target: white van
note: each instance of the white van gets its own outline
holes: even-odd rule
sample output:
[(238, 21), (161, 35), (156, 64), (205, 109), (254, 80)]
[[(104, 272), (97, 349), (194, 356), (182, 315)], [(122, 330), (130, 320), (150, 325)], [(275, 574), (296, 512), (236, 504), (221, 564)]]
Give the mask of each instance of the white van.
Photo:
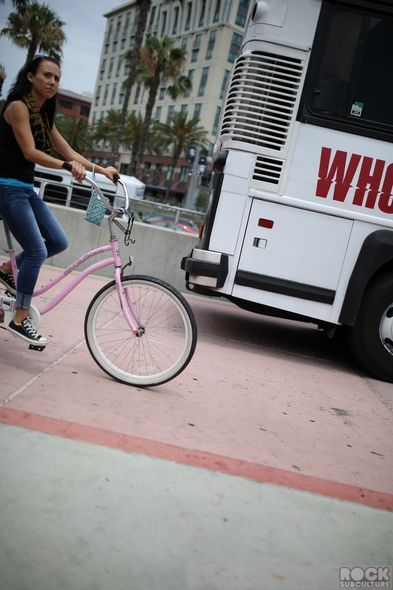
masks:
[[(91, 192), (91, 186), (85, 182), (81, 184), (74, 179), (71, 173), (63, 169), (59, 170), (43, 167), (37, 164), (35, 167), (34, 186), (37, 193), (46, 202), (84, 210), (87, 208)], [(96, 182), (101, 189), (105, 197), (117, 208), (123, 206), (124, 200), (122, 188), (120, 186), (116, 186), (104, 176), (100, 174), (96, 174)], [(144, 197), (145, 185), (140, 181), (134, 177), (120, 174), (120, 179), (126, 184), (130, 200), (143, 200)], [(91, 172), (87, 172), (87, 176), (91, 178)]]

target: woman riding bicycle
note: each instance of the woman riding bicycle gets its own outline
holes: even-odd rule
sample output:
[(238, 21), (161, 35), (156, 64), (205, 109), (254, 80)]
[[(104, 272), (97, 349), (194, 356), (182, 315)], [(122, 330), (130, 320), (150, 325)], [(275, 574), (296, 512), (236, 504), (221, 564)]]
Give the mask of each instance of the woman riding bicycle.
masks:
[[(46, 259), (65, 250), (68, 245), (67, 236), (48, 207), (33, 189), (34, 171), (35, 164), (57, 169), (63, 168), (63, 161), (50, 155), (54, 149), (72, 166), (72, 176), (81, 183), (85, 176), (85, 169), (92, 171), (93, 165), (81, 155), (74, 151), (55, 127), (56, 94), (60, 80), (60, 64), (56, 59), (45, 56), (37, 56), (21, 69), (12, 87), (0, 115), (0, 214), (23, 250), (17, 256), (18, 276), (16, 288), (14, 282), (10, 261), (0, 267), (0, 281), (11, 294), (16, 296), (16, 313), (7, 328), (11, 333), (34, 345), (45, 346), (49, 341), (37, 333), (29, 313), (32, 296), (41, 266)], [(96, 165), (95, 170), (113, 181), (118, 172), (114, 167), (103, 168)]]

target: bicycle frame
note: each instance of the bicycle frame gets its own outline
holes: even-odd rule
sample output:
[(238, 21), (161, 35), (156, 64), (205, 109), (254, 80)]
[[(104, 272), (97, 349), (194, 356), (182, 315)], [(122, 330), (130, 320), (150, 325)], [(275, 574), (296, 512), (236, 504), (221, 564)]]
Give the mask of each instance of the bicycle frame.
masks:
[[(129, 200), (126, 187), (121, 180), (117, 180), (123, 187), (126, 199), (126, 206), (124, 211), (116, 211), (102, 194), (99, 188), (93, 180), (85, 178), (95, 189), (107, 206), (112, 212), (108, 219), (110, 238), (110, 243), (87, 252), (75, 261), (63, 271), (58, 274), (56, 278), (40, 288), (35, 290), (33, 294), (33, 298), (41, 295), (47, 292), (86, 261), (95, 256), (107, 252), (111, 252), (112, 256), (87, 267), (56, 295), (49, 303), (38, 309), (39, 314), (43, 315), (53, 309), (81, 282), (89, 275), (112, 264), (114, 267), (114, 276), (118, 293), (120, 306), (127, 322), (132, 332), (137, 336), (141, 334), (144, 328), (136, 312), (128, 293), (124, 292), (121, 280), (123, 273), (121, 259), (118, 244), (118, 239), (114, 230), (114, 222), (125, 234), (125, 240), (126, 244), (131, 232), (130, 226), (126, 229), (114, 219), (124, 214), (128, 207)], [(8, 253), (10, 258), (15, 281), (17, 280), (17, 269), (11, 235), (4, 221), (5, 230), (8, 247)]]

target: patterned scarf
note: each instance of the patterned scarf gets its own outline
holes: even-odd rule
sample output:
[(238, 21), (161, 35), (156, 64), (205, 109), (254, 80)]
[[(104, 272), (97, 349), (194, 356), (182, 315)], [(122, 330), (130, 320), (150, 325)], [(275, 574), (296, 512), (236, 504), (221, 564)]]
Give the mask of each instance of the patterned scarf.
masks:
[(29, 111), (30, 125), (35, 142), (35, 148), (49, 155), (53, 151), (53, 147), (48, 116), (44, 104), (39, 112), (33, 96), (31, 93), (22, 97), (23, 102), (25, 103)]

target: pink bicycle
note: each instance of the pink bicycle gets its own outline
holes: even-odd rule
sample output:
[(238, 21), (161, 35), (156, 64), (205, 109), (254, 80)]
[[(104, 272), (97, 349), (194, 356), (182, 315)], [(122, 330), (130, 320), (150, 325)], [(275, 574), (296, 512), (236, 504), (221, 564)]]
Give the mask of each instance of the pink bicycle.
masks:
[[(91, 265), (82, 271), (51, 301), (39, 309), (33, 306), (30, 310), (34, 325), (38, 329), (42, 315), (52, 310), (88, 275), (110, 265), (114, 265), (114, 279), (95, 294), (86, 312), (84, 326), (85, 339), (92, 357), (102, 370), (115, 379), (126, 384), (143, 387), (160, 385), (174, 378), (185, 369), (194, 354), (197, 340), (197, 329), (194, 314), (188, 302), (174, 287), (160, 279), (142, 275), (124, 275), (124, 269), (132, 264), (132, 258), (123, 266), (121, 261), (115, 227), (123, 231), (125, 245), (130, 246), (134, 216), (129, 211), (129, 198), (125, 184), (119, 178), (118, 182), (124, 190), (125, 207), (117, 210), (107, 201), (94, 181), (86, 177), (86, 181), (90, 183), (108, 209), (109, 243), (86, 253), (44, 286), (34, 292), (33, 298), (44, 294), (87, 260), (104, 252), (110, 252), (110, 256)], [(6, 326), (11, 321), (15, 312), (15, 299), (4, 289), (0, 294), (0, 314)], [(17, 271), (11, 234), (4, 223), (8, 254), (12, 265), (15, 282), (17, 281)], [(44, 347), (29, 345), (39, 351)]]

